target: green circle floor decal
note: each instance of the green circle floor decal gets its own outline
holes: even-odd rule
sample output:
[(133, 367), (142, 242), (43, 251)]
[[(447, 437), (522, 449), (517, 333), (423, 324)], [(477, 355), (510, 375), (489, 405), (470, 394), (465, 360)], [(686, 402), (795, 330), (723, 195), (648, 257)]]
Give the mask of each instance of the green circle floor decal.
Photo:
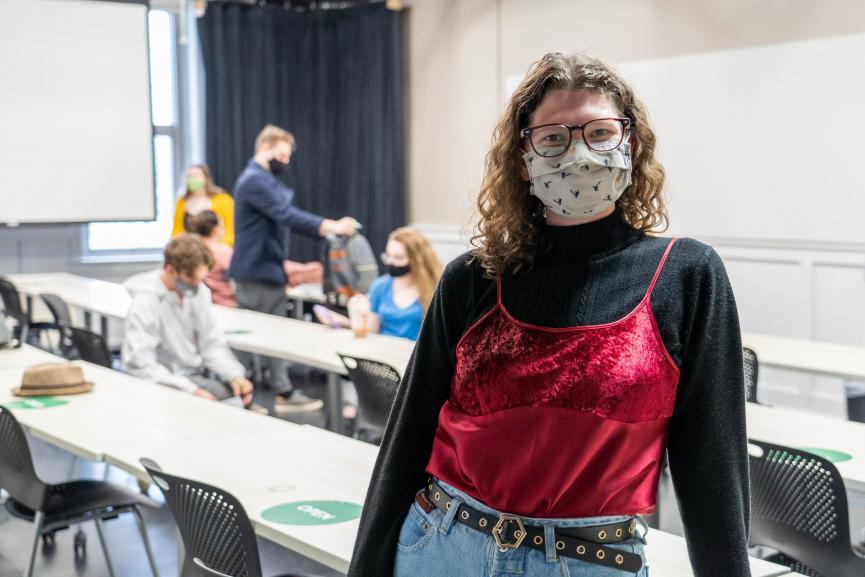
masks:
[(338, 501), (318, 500), (320, 501), (302, 501), (286, 503), (269, 508), (261, 514), (264, 519), (271, 522), (290, 525), (322, 525), (333, 524), (352, 520), (360, 517), (361, 506), (354, 503)]
[(836, 463), (852, 460), (853, 456), (847, 453), (835, 450), (822, 448), (802, 447), (801, 449), (815, 454), (824, 458), (831, 462)]
[(67, 400), (59, 399), (52, 397), (33, 397), (4, 403), (3, 406), (9, 409), (37, 409), (64, 405), (69, 403)]

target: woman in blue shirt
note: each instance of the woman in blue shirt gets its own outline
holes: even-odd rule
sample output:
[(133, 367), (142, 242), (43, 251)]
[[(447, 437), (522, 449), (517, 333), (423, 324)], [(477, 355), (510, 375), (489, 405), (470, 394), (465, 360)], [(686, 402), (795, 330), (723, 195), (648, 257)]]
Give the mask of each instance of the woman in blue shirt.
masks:
[[(427, 239), (414, 229), (403, 227), (393, 231), (389, 237), (385, 252), (381, 256), (383, 264), (387, 267), (387, 273), (374, 281), (369, 290), (370, 311), (366, 319), (367, 331), (416, 340), (425, 313), (431, 300), (442, 271), (442, 265)], [(341, 315), (317, 308), (315, 313), (321, 322), (333, 326), (349, 327), (349, 319)]]

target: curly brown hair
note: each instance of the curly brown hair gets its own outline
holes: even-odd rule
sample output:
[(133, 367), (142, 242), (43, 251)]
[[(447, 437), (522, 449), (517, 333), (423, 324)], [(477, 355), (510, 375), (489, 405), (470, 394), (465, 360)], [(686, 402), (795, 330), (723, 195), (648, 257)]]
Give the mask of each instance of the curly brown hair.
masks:
[(568, 54), (550, 53), (532, 65), (526, 77), (513, 94), (493, 133), (492, 144), (485, 161), (485, 173), (477, 200), (478, 233), (472, 237), (473, 254), (490, 278), (508, 271), (519, 272), (531, 269), (535, 256), (546, 248), (541, 232), (544, 221), (543, 203), (529, 192), (528, 183), (522, 179), (521, 130), (527, 127), (529, 118), (549, 91), (557, 89), (593, 89), (609, 96), (631, 122), (636, 138), (632, 152), (633, 162), (632, 181), (617, 202), (626, 221), (636, 228), (647, 232), (665, 230), (667, 225), (666, 207), (662, 189), (665, 175), (663, 167), (655, 157), (656, 137), (650, 125), (646, 109), (623, 78), (604, 62), (581, 53)]

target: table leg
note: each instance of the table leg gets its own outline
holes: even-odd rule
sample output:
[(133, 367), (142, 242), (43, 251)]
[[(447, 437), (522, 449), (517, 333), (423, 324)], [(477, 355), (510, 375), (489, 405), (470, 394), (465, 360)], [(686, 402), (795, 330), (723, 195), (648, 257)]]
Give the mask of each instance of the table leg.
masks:
[(304, 300), (297, 298), (293, 298), (294, 306), (294, 318), (298, 320), (303, 320), (304, 316), (303, 312), (303, 308)]
[(333, 431), (343, 435), (342, 402), (342, 395), (340, 377), (339, 373), (329, 372), (327, 376), (327, 398), (328, 424), (328, 428)]
[(108, 317), (104, 315), (100, 315), (100, 327), (101, 335), (107, 346), (108, 344), (108, 327), (109, 321)]
[(92, 330), (92, 314), (89, 310), (85, 310), (83, 311), (84, 319), (84, 325), (88, 330)]

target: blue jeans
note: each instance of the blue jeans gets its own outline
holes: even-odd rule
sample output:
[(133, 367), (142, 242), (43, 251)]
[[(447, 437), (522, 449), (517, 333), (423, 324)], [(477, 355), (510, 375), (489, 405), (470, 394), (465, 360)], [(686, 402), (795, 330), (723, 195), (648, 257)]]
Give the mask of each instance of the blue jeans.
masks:
[[(629, 517), (619, 516), (559, 519), (522, 518), (524, 524), (543, 527), (549, 536), (544, 542), (548, 544), (544, 552), (525, 546), (502, 550), (497, 547), (493, 537), (458, 522), (454, 517), (458, 507), (452, 506), (447, 514), (436, 507), (428, 514), (417, 503), (413, 502), (403, 523), (398, 541), (394, 572), (394, 577), (549, 577), (630, 577), (632, 573), (557, 554), (551, 532), (554, 527), (583, 527), (626, 521)], [(497, 516), (500, 512), (490, 508), (445, 483), (438, 481), (442, 488), (454, 499), (484, 513)], [(636, 535), (627, 540), (607, 546), (643, 556), (645, 528), (641, 537), (639, 527)], [(645, 563), (637, 577), (649, 577)]]

